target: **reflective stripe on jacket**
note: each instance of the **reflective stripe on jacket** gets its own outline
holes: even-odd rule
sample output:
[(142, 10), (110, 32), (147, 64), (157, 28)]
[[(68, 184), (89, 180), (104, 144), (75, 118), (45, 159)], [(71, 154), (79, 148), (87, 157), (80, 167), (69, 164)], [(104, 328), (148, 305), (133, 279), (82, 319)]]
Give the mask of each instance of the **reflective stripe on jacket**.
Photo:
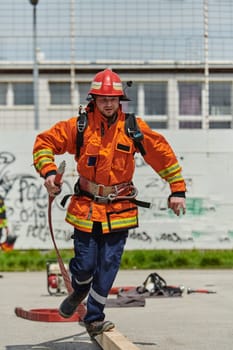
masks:
[[(133, 140), (126, 135), (124, 125), (125, 114), (119, 108), (118, 117), (115, 123), (108, 127), (106, 120), (95, 107), (95, 112), (88, 112), (88, 125), (84, 133), (84, 142), (80, 152), (80, 156), (77, 162), (77, 169), (78, 173), (89, 180), (102, 185), (109, 186), (125, 182), (132, 181), (135, 168), (135, 164), (134, 155), (136, 151)], [(107, 204), (93, 202), (90, 198), (72, 196), (67, 212), (66, 221), (79, 229), (91, 233), (93, 220), (102, 222), (103, 230), (104, 233), (120, 230), (126, 228), (133, 228), (138, 226), (138, 210), (134, 203), (127, 201), (118, 202)], [(77, 118), (75, 117), (65, 121), (59, 122), (49, 130), (38, 135), (35, 142), (33, 151), (34, 163), (36, 169), (43, 177), (50, 171), (56, 170), (56, 166), (54, 162), (54, 155), (64, 154), (66, 152), (76, 155), (76, 138)], [(155, 131), (152, 131), (142, 119), (137, 118), (139, 127), (144, 135), (143, 145), (146, 151), (145, 160), (161, 177), (169, 183), (172, 192), (185, 191), (185, 183), (181, 173), (181, 168), (172, 149), (164, 137)]]
[(6, 206), (5, 206), (3, 198), (0, 195), (0, 229), (7, 227), (8, 225), (6, 214)]

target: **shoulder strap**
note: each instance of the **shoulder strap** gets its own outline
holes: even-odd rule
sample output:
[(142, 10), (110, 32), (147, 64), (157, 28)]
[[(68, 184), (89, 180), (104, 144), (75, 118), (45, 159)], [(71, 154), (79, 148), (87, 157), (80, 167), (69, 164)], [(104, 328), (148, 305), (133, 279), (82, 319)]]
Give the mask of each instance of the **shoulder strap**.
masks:
[(142, 143), (144, 136), (139, 127), (137, 123), (137, 120), (134, 113), (126, 113), (125, 116), (125, 131), (128, 136), (133, 140), (135, 146), (140, 152), (143, 157), (146, 153)]
[[(132, 139), (134, 143), (136, 148), (138, 148), (142, 156), (146, 154), (145, 150), (141, 141), (143, 140), (144, 136), (139, 127), (138, 126), (135, 114), (131, 113), (126, 113), (125, 116), (125, 131), (128, 136)], [(78, 159), (80, 155), (80, 150), (83, 144), (83, 135), (88, 123), (88, 115), (87, 111), (80, 106), (79, 113), (79, 115), (77, 119), (77, 126), (76, 147), (76, 155)]]
[(83, 135), (85, 130), (87, 126), (88, 120), (88, 115), (86, 110), (80, 107), (79, 111), (79, 115), (77, 119), (77, 128), (76, 145), (76, 155), (78, 159), (80, 155), (80, 150), (83, 144)]

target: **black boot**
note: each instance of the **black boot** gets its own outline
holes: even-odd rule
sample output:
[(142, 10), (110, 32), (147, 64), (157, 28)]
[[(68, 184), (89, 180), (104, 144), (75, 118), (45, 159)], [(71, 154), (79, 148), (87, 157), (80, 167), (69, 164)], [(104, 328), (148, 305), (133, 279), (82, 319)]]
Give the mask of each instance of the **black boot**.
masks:
[(79, 304), (84, 300), (88, 293), (88, 292), (77, 293), (74, 291), (62, 302), (59, 308), (59, 313), (62, 317), (67, 318), (71, 317), (75, 312)]
[(102, 333), (106, 331), (108, 331), (114, 328), (116, 326), (110, 321), (94, 321), (90, 323), (86, 323), (85, 321), (85, 326), (88, 333), (91, 338), (95, 337), (97, 335)]

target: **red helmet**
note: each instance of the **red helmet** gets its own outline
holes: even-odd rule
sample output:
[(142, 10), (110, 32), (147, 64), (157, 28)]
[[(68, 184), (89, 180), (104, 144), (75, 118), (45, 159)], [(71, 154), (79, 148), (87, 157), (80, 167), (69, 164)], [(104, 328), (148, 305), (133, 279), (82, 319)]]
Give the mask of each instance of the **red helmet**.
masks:
[(115, 96), (124, 97), (124, 93), (121, 80), (119, 76), (111, 70), (109, 69), (105, 69), (105, 70), (98, 73), (97, 73), (92, 82), (90, 90), (89, 90), (88, 94), (92, 95), (111, 96)]

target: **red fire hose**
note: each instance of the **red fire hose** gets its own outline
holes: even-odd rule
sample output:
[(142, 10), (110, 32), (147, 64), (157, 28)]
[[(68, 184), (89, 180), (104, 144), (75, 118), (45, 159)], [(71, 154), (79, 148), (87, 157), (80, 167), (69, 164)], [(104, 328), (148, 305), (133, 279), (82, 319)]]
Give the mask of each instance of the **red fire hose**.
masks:
[[(82, 321), (86, 313), (86, 307), (82, 302), (77, 308), (77, 310), (73, 316), (67, 319), (60, 316), (57, 309), (33, 309), (26, 311), (19, 307), (15, 307), (15, 312), (17, 316), (31, 320), (37, 321), (52, 322), (63, 322)], [(70, 277), (65, 267), (54, 237), (52, 222), (52, 204), (55, 197), (49, 196), (48, 205), (48, 220), (50, 232), (53, 243), (56, 253), (58, 262), (65, 285), (68, 293), (72, 293), (73, 289), (71, 284)], [(64, 160), (58, 168), (54, 183), (60, 187), (61, 183), (62, 177), (64, 173), (66, 164)]]

